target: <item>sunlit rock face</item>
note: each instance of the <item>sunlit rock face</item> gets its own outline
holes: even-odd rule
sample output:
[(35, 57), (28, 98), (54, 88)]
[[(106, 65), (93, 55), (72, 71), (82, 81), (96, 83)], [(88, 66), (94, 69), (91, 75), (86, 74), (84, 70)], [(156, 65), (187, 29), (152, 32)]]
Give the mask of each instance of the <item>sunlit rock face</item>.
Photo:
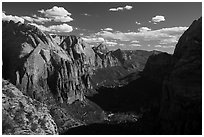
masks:
[(112, 55), (112, 51), (109, 51), (107, 47), (108, 46), (103, 43), (102, 43), (96, 47), (93, 47), (93, 49), (95, 53), (95, 65), (96, 69), (99, 68), (105, 68), (109, 67), (118, 66), (121, 64), (117, 58), (118, 57), (116, 57)]
[(91, 47), (84, 42), (81, 38), (74, 36), (68, 36), (62, 40), (62, 42), (58, 45), (54, 39), (51, 36), (44, 33), (32, 25), (11, 22), (3, 22), (2, 27), (2, 44), (3, 74), (3, 78), (10, 81), (13, 84), (26, 95), (36, 100), (48, 105), (48, 109), (51, 110), (53, 116), (58, 128), (60, 127), (59, 133), (60, 132), (70, 127), (82, 124), (84, 123), (77, 120), (70, 116), (70, 111), (66, 109), (66, 105), (72, 104), (76, 101), (84, 101), (85, 98), (84, 93), (92, 88), (90, 81), (90, 76), (92, 73), (92, 69), (94, 69), (94, 53)]
[(51, 135), (58, 134), (58, 131), (57, 126), (52, 117), (46, 105), (39, 102), (27, 96), (23, 95), (23, 93), (12, 84), (5, 80), (2, 80), (2, 134), (19, 135), (31, 135), (29, 134), (36, 135)]

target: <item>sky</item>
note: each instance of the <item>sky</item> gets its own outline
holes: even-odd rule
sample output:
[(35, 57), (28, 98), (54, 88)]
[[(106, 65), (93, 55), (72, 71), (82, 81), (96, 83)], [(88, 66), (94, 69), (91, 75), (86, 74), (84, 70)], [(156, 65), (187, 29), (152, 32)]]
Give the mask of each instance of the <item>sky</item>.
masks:
[(191, 24), (195, 20), (202, 16), (202, 3), (200, 2), (148, 2), (74, 2), (65, 2), (61, 3), (43, 2), (3, 2), (2, 5), (2, 20), (12, 20), (16, 22), (28, 23), (37, 27), (43, 31), (51, 34), (68, 35), (76, 35), (81, 37), (92, 46), (96, 46), (101, 43), (105, 43), (109, 49), (114, 50), (119, 48), (125, 50), (158, 50), (170, 53), (173, 53), (176, 44), (183, 33)]

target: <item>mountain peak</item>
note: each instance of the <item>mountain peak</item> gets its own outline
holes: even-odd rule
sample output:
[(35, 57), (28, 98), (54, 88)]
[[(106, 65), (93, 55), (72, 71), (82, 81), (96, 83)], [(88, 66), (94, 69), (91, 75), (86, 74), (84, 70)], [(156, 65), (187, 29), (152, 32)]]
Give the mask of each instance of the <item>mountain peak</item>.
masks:
[(109, 52), (109, 49), (108, 49), (106, 44), (105, 43), (101, 43), (94, 49), (98, 51), (98, 52), (102, 52), (100, 53), (105, 54)]

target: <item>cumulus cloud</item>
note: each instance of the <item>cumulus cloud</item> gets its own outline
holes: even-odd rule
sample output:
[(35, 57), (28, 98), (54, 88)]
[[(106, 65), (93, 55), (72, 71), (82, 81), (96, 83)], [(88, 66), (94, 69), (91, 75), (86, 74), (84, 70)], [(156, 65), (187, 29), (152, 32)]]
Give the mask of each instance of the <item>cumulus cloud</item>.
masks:
[(63, 7), (59, 7), (55, 6), (53, 8), (45, 10), (43, 9), (39, 10), (38, 12), (45, 14), (46, 17), (50, 17), (61, 16), (69, 16), (72, 14), (70, 13), (65, 9)]
[(74, 20), (69, 16), (64, 16), (60, 17), (62, 16), (57, 16), (52, 19), (56, 22), (69, 22)]
[(124, 9), (129, 10), (130, 10), (134, 7), (127, 5), (124, 7)]
[(45, 31), (55, 33), (67, 33), (73, 31), (73, 27), (68, 25), (68, 24), (54, 25), (53, 25), (46, 27), (42, 25), (39, 25), (34, 23), (30, 23), (30, 25), (36, 26), (38, 28), (43, 31)]
[(11, 15), (6, 15), (3, 11), (2, 14), (2, 20), (9, 21), (11, 20), (15, 22), (15, 23), (19, 22), (24, 23), (24, 19), (20, 17)]
[(141, 23), (136, 21), (137, 26), (138, 25), (141, 25)]
[(134, 7), (127, 5), (123, 7), (111, 8), (110, 7), (109, 11), (117, 11), (130, 10)]
[(43, 9), (37, 11), (45, 15), (45, 17), (49, 18), (57, 22), (69, 22), (74, 20), (70, 17), (71, 15), (71, 13), (70, 13), (65, 9), (63, 7), (59, 7), (55, 6), (53, 8), (45, 10)]
[(140, 32), (144, 32), (152, 30), (151, 29), (147, 27), (142, 27), (137, 30)]
[(160, 15), (156, 15), (158, 16), (152, 17), (152, 20), (148, 22), (154, 22), (152, 23), (156, 24), (160, 22), (165, 21), (165, 17)]
[(55, 25), (49, 26), (49, 28), (51, 31), (52, 32), (69, 32), (73, 31), (73, 27), (67, 24), (61, 24), (59, 25)]

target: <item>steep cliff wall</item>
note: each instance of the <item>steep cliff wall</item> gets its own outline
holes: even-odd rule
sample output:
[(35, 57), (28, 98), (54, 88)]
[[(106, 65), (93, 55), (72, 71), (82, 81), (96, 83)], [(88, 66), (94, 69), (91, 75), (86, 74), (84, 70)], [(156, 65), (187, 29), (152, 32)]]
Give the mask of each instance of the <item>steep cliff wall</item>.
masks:
[[(2, 43), (3, 74), (3, 78), (10, 81), (13, 84), (26, 95), (27, 95), (36, 100), (48, 105), (48, 109), (50, 110), (52, 115), (58, 127), (60, 132), (69, 128), (73, 126), (77, 126), (85, 123), (72, 117), (69, 110), (67, 108), (69, 104), (72, 104), (76, 101), (84, 101), (85, 97), (84, 95), (87, 90), (92, 88), (90, 81), (90, 76), (92, 72), (94, 61), (93, 59), (94, 55), (92, 48), (79, 38), (75, 36), (67, 36), (58, 47), (57, 43), (50, 36), (45, 34), (35, 27), (30, 25), (18, 23), (11, 22), (3, 22), (2, 38), (3, 44)], [(88, 102), (83, 104), (92, 107)]]
[(179, 40), (178, 44), (176, 46), (173, 56), (174, 61), (172, 70), (169, 75), (167, 75), (164, 81), (163, 86), (163, 93), (161, 105), (161, 109), (160, 114), (162, 121), (163, 132), (167, 134), (175, 133), (176, 134), (202, 134), (202, 17), (192, 23), (192, 25), (184, 33)]
[(177, 44), (173, 55), (169, 55), (164, 53), (150, 56), (143, 72), (143, 76), (144, 76), (155, 82), (162, 86), (162, 93), (160, 105), (160, 109), (159, 116), (161, 125), (161, 129), (160, 134), (201, 134), (202, 124), (202, 18), (200, 18), (192, 23), (192, 24), (184, 33), (180, 38)]

